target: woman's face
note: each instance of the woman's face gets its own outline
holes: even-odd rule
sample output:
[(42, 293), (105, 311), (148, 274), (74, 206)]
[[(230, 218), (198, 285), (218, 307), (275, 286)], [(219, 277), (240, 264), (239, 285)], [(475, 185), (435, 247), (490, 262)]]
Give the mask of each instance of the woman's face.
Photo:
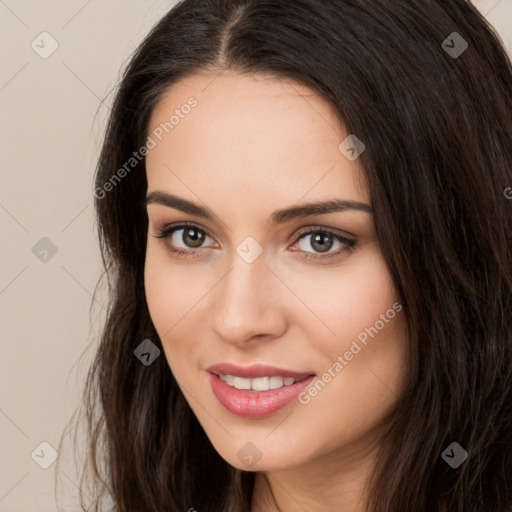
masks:
[[(254, 471), (289, 468), (334, 455), (348, 455), (371, 444), (402, 390), (407, 359), (404, 313), (379, 248), (360, 159), (350, 149), (347, 134), (327, 102), (311, 89), (264, 75), (246, 76), (227, 71), (219, 75), (193, 75), (172, 86), (154, 110), (148, 132), (153, 141), (146, 160), (148, 184), (148, 227), (145, 287), (151, 318), (161, 340), (169, 366), (188, 403), (219, 454), (234, 467)], [(338, 201), (340, 208), (301, 210), (303, 205)], [(156, 238), (166, 229), (166, 238)]]

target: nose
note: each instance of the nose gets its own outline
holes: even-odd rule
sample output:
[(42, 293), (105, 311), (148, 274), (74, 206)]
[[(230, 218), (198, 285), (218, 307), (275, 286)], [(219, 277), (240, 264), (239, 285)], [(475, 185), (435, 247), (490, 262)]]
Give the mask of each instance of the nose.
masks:
[(285, 311), (281, 299), (284, 295), (283, 285), (280, 281), (267, 266), (268, 262), (262, 255), (252, 263), (248, 263), (235, 254), (232, 266), (218, 286), (213, 315), (213, 330), (224, 341), (241, 347), (246, 346), (248, 341), (266, 338), (276, 338), (282, 335), (287, 326)]

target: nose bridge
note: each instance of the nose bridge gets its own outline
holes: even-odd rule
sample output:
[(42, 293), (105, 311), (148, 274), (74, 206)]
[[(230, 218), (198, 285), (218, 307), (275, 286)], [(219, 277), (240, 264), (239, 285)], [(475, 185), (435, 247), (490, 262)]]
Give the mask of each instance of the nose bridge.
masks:
[[(230, 269), (222, 281), (214, 309), (213, 328), (225, 341), (242, 342), (256, 335), (277, 335), (283, 326), (282, 313), (276, 303), (277, 292), (274, 288), (278, 283), (272, 283), (273, 274), (267, 267), (267, 260), (261, 252), (254, 260), (254, 253), (251, 254), (251, 247), (244, 252), (247, 246), (242, 243), (233, 255)], [(251, 257), (247, 257), (248, 253)]]

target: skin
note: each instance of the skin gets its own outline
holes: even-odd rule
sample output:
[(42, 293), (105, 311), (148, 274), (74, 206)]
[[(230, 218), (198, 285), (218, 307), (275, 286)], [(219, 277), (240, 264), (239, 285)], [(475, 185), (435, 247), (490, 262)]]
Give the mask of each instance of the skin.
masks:
[[(292, 511), (365, 512), (365, 487), (374, 464), (378, 437), (403, 390), (407, 356), (407, 340), (403, 310), (390, 320), (306, 406), (296, 401), (267, 418), (247, 419), (227, 412), (212, 393), (206, 368), (225, 361), (244, 366), (261, 363), (322, 376), (349, 348), (358, 335), (371, 326), (399, 299), (380, 251), (371, 213), (353, 210), (320, 214), (272, 226), (267, 221), (275, 210), (303, 203), (339, 199), (371, 203), (360, 159), (349, 161), (337, 147), (349, 135), (328, 103), (310, 88), (262, 74), (245, 75), (224, 71), (220, 74), (195, 74), (171, 86), (152, 113), (148, 134), (193, 95), (199, 104), (146, 155), (148, 192), (161, 190), (209, 207), (221, 220), (207, 220), (155, 202), (147, 206), (149, 222), (145, 274), (145, 290), (151, 317), (164, 347), (165, 356), (177, 382), (215, 449), (230, 465), (257, 473), (251, 512)], [(313, 242), (314, 234), (296, 241), (305, 228), (329, 228), (358, 241), (352, 251), (333, 239), (330, 254), (342, 251), (338, 256), (322, 261), (303, 257), (324, 255)], [(200, 250), (191, 246), (190, 231), (178, 230), (166, 240), (154, 238), (165, 224), (191, 221), (207, 234)], [(264, 251), (253, 263), (247, 263), (235, 250), (248, 235), (254, 238)], [(237, 455), (248, 441), (262, 454), (257, 463), (248, 468)], [(204, 252), (197, 258), (181, 258), (168, 250), (173, 247)]]

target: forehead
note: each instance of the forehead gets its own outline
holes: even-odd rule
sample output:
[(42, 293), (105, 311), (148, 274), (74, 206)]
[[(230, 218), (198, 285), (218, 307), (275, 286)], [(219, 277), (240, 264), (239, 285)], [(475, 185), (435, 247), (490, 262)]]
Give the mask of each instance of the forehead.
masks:
[[(200, 74), (189, 76), (172, 85), (166, 92), (153, 111), (147, 131), (157, 144), (146, 156), (148, 190), (162, 190), (178, 192), (189, 198), (230, 198), (231, 203), (239, 201), (239, 205), (276, 203), (280, 205), (335, 197), (370, 202), (360, 161), (349, 161), (337, 147), (349, 135), (328, 102), (315, 91), (297, 83), (262, 74), (245, 75), (225, 71), (219, 74)], [(152, 133), (160, 133), (161, 141), (154, 137)]]

